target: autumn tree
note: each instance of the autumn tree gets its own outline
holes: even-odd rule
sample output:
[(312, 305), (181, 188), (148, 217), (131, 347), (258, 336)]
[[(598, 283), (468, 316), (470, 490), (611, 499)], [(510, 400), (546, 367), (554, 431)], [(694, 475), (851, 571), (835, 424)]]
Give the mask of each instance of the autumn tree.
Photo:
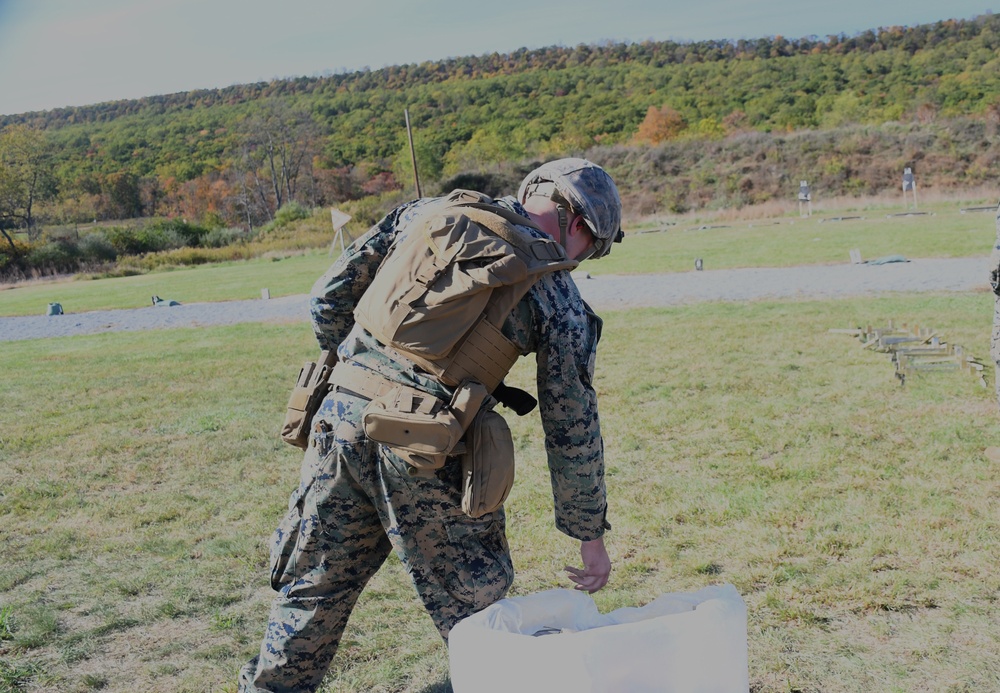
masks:
[(687, 126), (687, 122), (679, 112), (667, 105), (658, 108), (650, 106), (643, 121), (639, 126), (635, 136), (636, 142), (656, 145), (664, 141), (676, 138)]
[(229, 182), (223, 173), (211, 173), (178, 185), (171, 195), (169, 201), (171, 209), (182, 217), (189, 220), (199, 220), (201, 224), (210, 227), (218, 227), (231, 222), (239, 222), (241, 215), (237, 209), (231, 213), (231, 202), (234, 192)]

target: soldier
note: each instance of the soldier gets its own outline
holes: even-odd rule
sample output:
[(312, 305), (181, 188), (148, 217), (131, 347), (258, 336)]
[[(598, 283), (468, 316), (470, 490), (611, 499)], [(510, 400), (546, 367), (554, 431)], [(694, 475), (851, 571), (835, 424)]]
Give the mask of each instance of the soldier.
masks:
[[(415, 474), (404, 459), (366, 438), (359, 421), (369, 399), (335, 386), (313, 420), (314, 433), (302, 465), (300, 484), (290, 498), (288, 514), (273, 535), (271, 546), (271, 586), (277, 591), (259, 655), (241, 669), (240, 691), (306, 691), (318, 688), (335, 652), (356, 599), (392, 549), (397, 553), (444, 641), (456, 622), (504, 597), (513, 579), (503, 507), (474, 519), (462, 512), (460, 471), (452, 459), (433, 473)], [(602, 440), (592, 379), (601, 322), (582, 299), (567, 269), (543, 274), (505, 320), (502, 332), (523, 354), (536, 354), (538, 397), (558, 529), (581, 543), (582, 568), (566, 567), (575, 588), (593, 593), (606, 585), (612, 567), (603, 540), (607, 524)], [(339, 368), (359, 367), (388, 381), (407, 385), (449, 401), (450, 389), (396, 351), (386, 347), (355, 321), (354, 310), (390, 249), (436, 200), (423, 198), (396, 208), (349, 248), (313, 287), (311, 309), (314, 328), (321, 349), (338, 349)], [(555, 238), (570, 258), (602, 257), (620, 237), (621, 202), (614, 182), (601, 167), (582, 159), (562, 159), (542, 165), (525, 178), (516, 197), (497, 199), (496, 204), (529, 219), (545, 233), (523, 226), (517, 228), (537, 238)]]
[(993, 325), (991, 348), (992, 357), (996, 363), (995, 376), (995, 388), (998, 404), (1000, 404), (1000, 205), (998, 205), (996, 221), (997, 236), (996, 241), (991, 257), (991, 263), (992, 271), (991, 282), (995, 295), (995, 311)]

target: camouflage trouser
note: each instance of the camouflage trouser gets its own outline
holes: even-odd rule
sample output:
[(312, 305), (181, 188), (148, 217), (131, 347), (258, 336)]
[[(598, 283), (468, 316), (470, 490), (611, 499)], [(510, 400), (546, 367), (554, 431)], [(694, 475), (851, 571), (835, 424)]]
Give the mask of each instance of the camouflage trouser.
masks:
[(311, 691), (318, 687), (333, 657), (350, 614), (362, 589), (394, 548), (409, 573), (423, 603), (444, 639), (459, 620), (505, 596), (513, 579), (513, 570), (505, 535), (503, 509), (475, 520), (461, 513), (458, 464), (449, 464), (430, 477), (410, 477), (406, 463), (364, 437), (358, 421), (367, 401), (341, 392), (328, 396), (314, 422), (324, 421), (331, 427), (329, 433), (315, 434), (303, 461), (300, 485), (290, 499), (289, 512), (276, 531), (271, 542), (271, 585), (277, 592), (259, 655), (242, 669), (239, 679), (240, 691)]

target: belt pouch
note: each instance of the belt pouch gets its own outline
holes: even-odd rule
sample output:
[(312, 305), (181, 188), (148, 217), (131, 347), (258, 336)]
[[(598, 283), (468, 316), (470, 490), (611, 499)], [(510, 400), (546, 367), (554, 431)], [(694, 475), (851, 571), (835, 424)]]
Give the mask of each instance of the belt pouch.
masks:
[(467, 430), (465, 438), (465, 451), (461, 454), (462, 476), (462, 509), (467, 515), (476, 518), (499, 509), (506, 499), (513, 485), (515, 461), (512, 435), (504, 418), (489, 406), (478, 413)]
[(463, 430), (459, 421), (446, 403), (430, 394), (401, 384), (386, 394), (371, 401), (363, 413), (362, 420), (363, 429), (368, 438), (387, 446), (396, 454), (418, 470), (433, 470), (443, 466), (447, 457), (461, 438)]

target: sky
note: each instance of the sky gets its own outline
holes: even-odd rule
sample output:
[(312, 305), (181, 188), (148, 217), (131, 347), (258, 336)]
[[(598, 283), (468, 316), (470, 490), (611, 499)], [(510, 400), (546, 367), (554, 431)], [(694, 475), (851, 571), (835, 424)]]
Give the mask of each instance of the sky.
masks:
[(487, 2), (443, 0), (0, 0), (0, 114), (13, 114), (292, 77), (313, 76), (453, 57), (535, 48), (624, 41), (734, 39), (781, 35), (790, 38), (839, 34), (853, 35), (864, 30), (897, 25), (909, 26), (952, 18), (967, 19), (993, 11), (989, 0), (647, 0), (497, 0)]

